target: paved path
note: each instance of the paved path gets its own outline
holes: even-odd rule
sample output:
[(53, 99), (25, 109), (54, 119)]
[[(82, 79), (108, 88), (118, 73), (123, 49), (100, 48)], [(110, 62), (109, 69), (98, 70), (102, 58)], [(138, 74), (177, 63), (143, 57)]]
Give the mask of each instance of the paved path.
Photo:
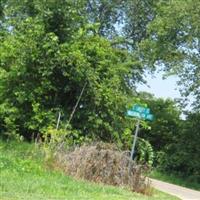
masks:
[(195, 190), (190, 189), (183, 187), (172, 184), (171, 184), (164, 182), (153, 179), (150, 179), (151, 182), (153, 187), (159, 190), (177, 197), (183, 200), (200, 200), (200, 192)]

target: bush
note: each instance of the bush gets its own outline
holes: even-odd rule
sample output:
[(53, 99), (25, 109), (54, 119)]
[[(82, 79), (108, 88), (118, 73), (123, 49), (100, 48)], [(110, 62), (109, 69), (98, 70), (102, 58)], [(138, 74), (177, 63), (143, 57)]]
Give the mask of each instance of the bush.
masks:
[(57, 152), (56, 157), (56, 166), (64, 170), (66, 174), (73, 176), (77, 178), (89, 180), (89, 181), (100, 182), (111, 185), (122, 186), (128, 187), (133, 191), (140, 192), (146, 194), (150, 194), (150, 188), (149, 184), (146, 180), (146, 176), (145, 178), (142, 173), (148, 169), (142, 165), (138, 165), (128, 158), (127, 152), (122, 152), (118, 151), (116, 147), (110, 144), (99, 143), (95, 145), (86, 145), (78, 147), (71, 151), (61, 151)]

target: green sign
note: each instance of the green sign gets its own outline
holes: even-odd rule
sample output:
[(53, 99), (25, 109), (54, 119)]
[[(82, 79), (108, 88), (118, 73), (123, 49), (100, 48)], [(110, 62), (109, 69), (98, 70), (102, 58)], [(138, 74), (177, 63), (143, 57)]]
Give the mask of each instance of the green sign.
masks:
[(152, 121), (153, 121), (154, 117), (152, 114), (148, 114), (147, 116), (146, 114), (146, 119)]
[(134, 105), (131, 109), (131, 110), (141, 113), (149, 114), (150, 113), (150, 109), (145, 107), (142, 107), (138, 105)]
[(131, 117), (135, 117), (139, 119), (148, 120), (152, 121), (154, 117), (150, 112), (150, 109), (136, 104), (137, 105), (134, 105), (131, 109), (127, 111), (127, 116)]
[(141, 118), (140, 113), (130, 110), (128, 110), (127, 113), (128, 116), (132, 117), (136, 117), (140, 118), (140, 116)]

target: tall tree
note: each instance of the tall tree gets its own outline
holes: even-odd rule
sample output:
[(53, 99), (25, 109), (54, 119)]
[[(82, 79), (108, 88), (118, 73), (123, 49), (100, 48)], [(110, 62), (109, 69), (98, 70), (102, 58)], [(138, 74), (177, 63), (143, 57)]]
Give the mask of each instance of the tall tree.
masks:
[(189, 177), (194, 181), (199, 182), (200, 180), (200, 167), (199, 163), (200, 163), (199, 155), (200, 151), (199, 152), (200, 134), (200, 126), (199, 119), (200, 121), (200, 116), (199, 112), (194, 112), (196, 113), (190, 113), (186, 116), (186, 120), (181, 122), (181, 130), (180, 128), (177, 136), (176, 137), (176, 141), (175, 139), (174, 143), (169, 144), (167, 149), (166, 150), (166, 156), (162, 166), (163, 169), (168, 171), (172, 171), (180, 175), (184, 176)]
[(186, 97), (191, 94), (196, 98), (195, 102), (195, 106), (198, 110), (200, 107), (200, 84), (199, 80), (200, 74), (200, 28), (199, 24), (200, 12), (200, 1), (186, 0), (185, 1), (179, 0), (175, 0), (173, 1), (162, 1), (157, 4), (156, 11), (156, 16), (148, 28), (148, 39), (143, 40), (140, 46), (143, 51), (143, 56), (148, 60), (148, 64), (156, 66), (157, 65), (164, 66), (164, 70), (169, 74), (177, 74), (180, 78), (179, 84), (181, 87), (182, 94)]
[(146, 0), (142, 1), (134, 0), (100, 0), (88, 0), (87, 3), (88, 18), (90, 22), (95, 23), (99, 23), (98, 33), (110, 39), (114, 39), (115, 38), (120, 37), (119, 43), (124, 44), (124, 47), (130, 50), (137, 50), (137, 44), (143, 39), (147, 37), (146, 33), (148, 24), (154, 19), (155, 13), (156, 2), (159, 1), (151, 0)]
[(141, 63), (141, 59), (138, 53), (138, 43), (147, 36), (146, 32), (148, 25), (153, 19), (155, 15), (154, 11), (155, 1), (151, 0), (146, 0), (141, 4), (136, 0), (132, 1), (114, 0), (105, 1), (91, 0), (65, 0), (57, 1), (23, 0), (19, 1), (11, 0), (6, 0), (5, 13), (4, 22), (5, 20), (7, 34), (0, 47), (1, 105), (1, 116), (3, 116), (4, 126), (13, 129), (13, 126), (20, 129), (22, 133), (35, 132), (42, 131), (49, 124), (55, 122), (55, 113), (60, 108), (68, 119), (78, 99), (83, 86), (87, 81), (87, 85), (76, 114), (71, 122), (75, 129), (81, 129), (82, 133), (91, 132), (104, 138), (111, 138), (112, 134), (118, 135), (124, 125), (124, 111), (127, 100), (132, 94), (137, 82), (142, 81), (142, 75), (144, 71), (144, 67)]
[(155, 3), (160, 1), (150, 0), (145, 0), (141, 1), (135, 0), (129, 0), (124, 2), (124, 8), (123, 6), (124, 14), (124, 25), (122, 29), (124, 37), (127, 39), (128, 43), (132, 49), (133, 50), (137, 50), (138, 46), (138, 45), (143, 39), (147, 38), (147, 28), (154, 18), (156, 14), (155, 9), (156, 5), (157, 4)]
[(117, 35), (118, 31), (117, 30), (117, 25), (121, 24), (121, 23), (123, 16), (123, 11), (122, 9), (124, 4), (124, 0), (87, 0), (87, 6), (88, 16), (88, 20), (92, 23), (97, 23), (99, 24), (98, 33), (99, 34), (106, 37), (111, 38)]
[(30, 0), (31, 1), (24, 0), (20, 1), (11, 0), (7, 0), (7, 14), (9, 18), (9, 22), (12, 27), (17, 29), (21, 21), (26, 19), (30, 17), (39, 19), (43, 23), (46, 33), (51, 32), (55, 33), (61, 43), (71, 39), (71, 35), (72, 35), (81, 27), (86, 23), (86, 1), (76, 0), (75, 1), (71, 0), (60, 0), (59, 3), (55, 0), (48, 1)]
[(0, 0), (0, 42), (2, 40), (5, 33), (4, 21), (5, 17), (4, 8), (5, 10), (5, 4), (6, 0)]
[[(65, 118), (62, 120), (65, 125), (77, 101), (84, 85), (86, 86), (76, 113), (71, 121), (72, 127), (80, 132), (82, 136), (89, 135), (106, 140), (117, 140), (125, 125), (125, 119), (124, 112), (129, 98), (132, 94), (131, 88), (136, 82), (141, 80), (142, 67), (133, 55), (125, 49), (114, 47), (107, 38), (105, 38), (98, 34), (98, 26), (88, 23), (88, 17), (85, 12), (84, 1), (61, 1), (59, 5), (56, 1), (51, 1), (47, 3), (43, 1), (24, 1), (17, 2), (11, 0), (7, 2), (5, 22), (9, 28), (6, 36), (0, 47), (0, 91), (0, 110), (3, 127), (9, 131), (16, 130), (29, 138), (31, 133), (45, 132), (49, 125), (55, 126), (57, 110), (61, 110)], [(134, 76), (136, 78), (130, 83), (129, 78)], [(80, 17), (80, 13), (85, 14)]]

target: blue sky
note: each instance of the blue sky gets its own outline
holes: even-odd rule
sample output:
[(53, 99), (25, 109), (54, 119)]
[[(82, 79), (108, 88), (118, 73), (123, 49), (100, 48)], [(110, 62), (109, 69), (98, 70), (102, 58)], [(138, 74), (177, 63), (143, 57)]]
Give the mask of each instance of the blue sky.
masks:
[[(176, 82), (179, 80), (177, 76), (171, 76), (165, 79), (162, 78), (164, 73), (158, 72), (154, 74), (154, 78), (152, 75), (146, 75), (147, 85), (139, 85), (138, 87), (138, 91), (145, 91), (154, 94), (155, 97), (160, 98), (160, 97), (165, 99), (167, 98), (176, 99), (174, 98), (179, 98), (181, 97), (178, 86), (177, 86)], [(194, 98), (191, 96), (190, 95), (188, 105), (184, 108), (182, 109), (187, 110), (191, 110), (192, 108), (190, 104), (193, 102)], [(182, 118), (184, 119), (184, 117), (182, 114)]]
[(179, 90), (178, 89), (176, 83), (178, 80), (179, 79), (175, 76), (171, 76), (165, 79), (162, 78), (162, 73), (157, 72), (154, 76), (153, 78), (152, 75), (147, 75), (146, 79), (147, 81), (148, 86), (144, 85), (139, 85), (138, 87), (138, 91), (146, 91), (155, 95), (155, 97), (170, 98), (174, 99), (175, 98), (179, 98), (180, 96)]

